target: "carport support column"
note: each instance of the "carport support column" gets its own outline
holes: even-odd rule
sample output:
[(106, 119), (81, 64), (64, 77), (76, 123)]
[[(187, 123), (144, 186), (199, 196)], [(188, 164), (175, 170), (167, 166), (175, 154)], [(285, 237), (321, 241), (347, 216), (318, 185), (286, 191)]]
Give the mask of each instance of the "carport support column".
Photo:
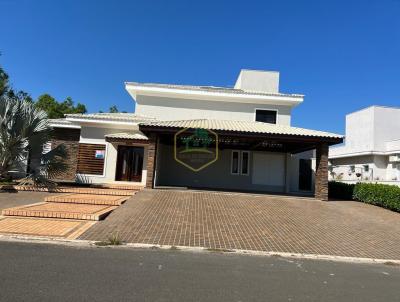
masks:
[(147, 162), (147, 170), (146, 187), (149, 188), (154, 188), (155, 165), (157, 149), (157, 135), (153, 133), (149, 135), (148, 155)]
[(316, 162), (315, 185), (315, 198), (320, 200), (327, 201), (328, 199), (328, 157), (329, 147), (327, 143), (322, 143), (317, 146), (316, 151)]

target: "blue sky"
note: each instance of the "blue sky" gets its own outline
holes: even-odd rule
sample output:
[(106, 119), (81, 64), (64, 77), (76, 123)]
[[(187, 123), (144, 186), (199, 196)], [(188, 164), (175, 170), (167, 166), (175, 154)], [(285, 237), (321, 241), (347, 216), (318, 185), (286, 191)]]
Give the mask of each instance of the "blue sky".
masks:
[(122, 110), (134, 111), (133, 101), (124, 89), (124, 81), (130, 81), (222, 86), (232, 86), (241, 68), (281, 71), (281, 92), (306, 94), (305, 102), (293, 110), (293, 125), (303, 127), (343, 133), (345, 114), (373, 104), (400, 106), (400, 0), (344, 1), (283, 1), (174, 1), (64, 0), (0, 0), (1, 35), (0, 44), (0, 63), (10, 75), (14, 87), (28, 92), (34, 97), (47, 92), (60, 100), (68, 96), (87, 105), (90, 112), (107, 109), (114, 103)]

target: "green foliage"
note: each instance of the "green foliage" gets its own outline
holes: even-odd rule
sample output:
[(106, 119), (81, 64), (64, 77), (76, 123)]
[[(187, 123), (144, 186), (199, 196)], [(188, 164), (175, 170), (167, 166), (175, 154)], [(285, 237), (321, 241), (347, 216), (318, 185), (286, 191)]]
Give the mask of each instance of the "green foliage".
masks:
[(329, 189), (329, 198), (334, 198), (348, 200), (352, 200), (353, 196), (354, 187), (355, 185), (354, 184), (350, 184), (339, 182), (332, 181), (328, 183)]
[(7, 73), (0, 67), (0, 96), (5, 94), (8, 89), (9, 89), (8, 82), (9, 77)]
[(50, 139), (52, 129), (49, 125), (46, 113), (35, 106), (31, 101), (5, 95), (0, 96), (0, 178), (9, 178), (8, 171), (19, 166), (28, 155), (31, 163), (31, 168), (27, 180), (37, 183), (46, 183), (48, 179), (53, 177), (65, 170), (64, 158), (66, 157), (65, 146), (60, 145), (49, 152), (45, 154), (42, 153), (44, 144), (48, 142)]
[[(117, 106), (115, 105), (113, 105), (109, 108), (108, 112), (111, 113), (118, 113), (120, 112)], [(104, 113), (104, 111), (100, 110), (99, 109), (99, 113)], [(122, 113), (126, 113), (126, 111), (122, 111)]]
[(23, 100), (27, 101), (32, 102), (32, 98), (29, 95), (29, 94), (23, 91), (15, 91), (10, 87), (9, 82), (9, 77), (8, 75), (0, 65), (0, 97), (7, 97), (15, 99)]
[(110, 113), (118, 113), (119, 111), (116, 105), (114, 105), (110, 107), (109, 110)]
[(103, 246), (118, 245), (122, 245), (123, 243), (120, 239), (118, 233), (113, 233), (108, 237), (107, 241), (101, 241), (95, 242), (95, 245), (98, 246)]
[(375, 205), (399, 212), (400, 212), (400, 187), (389, 185), (378, 184), (362, 183), (356, 184), (354, 189), (353, 198), (356, 200)]
[(338, 182), (329, 182), (329, 197), (334, 198), (350, 200), (355, 200), (386, 208), (395, 211), (400, 212), (400, 187), (389, 185), (380, 184), (372, 183), (365, 183), (349, 184)]
[(63, 102), (59, 102), (54, 98), (48, 94), (44, 94), (39, 96), (35, 104), (37, 108), (41, 109), (41, 110), (45, 111), (50, 119), (57, 118), (62, 118), (65, 114), (80, 113), (86, 113), (87, 110), (84, 104), (78, 103), (74, 107), (74, 103), (70, 97), (67, 97)]
[[(70, 97), (67, 97), (63, 102), (59, 102), (54, 98), (48, 94), (40, 95), (35, 103), (37, 108), (47, 113), (48, 118), (52, 119), (55, 118), (63, 118), (65, 114), (80, 113), (86, 113), (87, 110), (84, 104), (78, 103), (75, 107), (74, 103)], [(0, 97), (7, 97), (10, 99), (33, 103), (33, 101), (29, 94), (23, 91), (15, 91), (10, 87), (9, 82), (9, 76), (0, 65)]]

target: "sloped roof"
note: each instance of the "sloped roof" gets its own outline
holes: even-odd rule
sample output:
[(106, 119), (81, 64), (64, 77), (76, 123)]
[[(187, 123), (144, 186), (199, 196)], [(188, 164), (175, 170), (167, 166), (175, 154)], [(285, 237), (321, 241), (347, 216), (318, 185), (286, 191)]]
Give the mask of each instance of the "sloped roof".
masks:
[(295, 94), (273, 93), (261, 92), (247, 91), (242, 89), (238, 89), (226, 87), (206, 86), (181, 85), (171, 84), (149, 83), (129, 82), (125, 82), (126, 85), (130, 86), (155, 88), (176, 89), (184, 90), (199, 91), (208, 92), (238, 94), (247, 95), (270, 96), (277, 96), (298, 98), (302, 98), (305, 96), (301, 94)]
[(132, 113), (91, 113), (89, 114), (67, 114), (65, 115), (67, 120), (70, 119), (75, 119), (96, 120), (121, 121), (130, 122), (139, 122), (143, 121), (154, 120), (154, 118), (146, 116), (139, 115)]
[(58, 128), (80, 128), (80, 126), (73, 123), (69, 121), (68, 121), (64, 118), (60, 118), (58, 119), (49, 119), (48, 121), (51, 127)]
[(121, 133), (117, 133), (109, 134), (105, 135), (106, 138), (120, 139), (124, 139), (143, 140), (148, 140), (148, 137), (139, 130), (135, 130), (133, 131), (125, 132)]
[(289, 126), (265, 123), (261, 122), (243, 121), (220, 120), (204, 119), (194, 119), (192, 120), (162, 121), (146, 122), (140, 123), (140, 126), (171, 128), (196, 128), (212, 130), (228, 131), (239, 132), (252, 133), (267, 134), (286, 135), (329, 138), (340, 139), (344, 137), (338, 134)]

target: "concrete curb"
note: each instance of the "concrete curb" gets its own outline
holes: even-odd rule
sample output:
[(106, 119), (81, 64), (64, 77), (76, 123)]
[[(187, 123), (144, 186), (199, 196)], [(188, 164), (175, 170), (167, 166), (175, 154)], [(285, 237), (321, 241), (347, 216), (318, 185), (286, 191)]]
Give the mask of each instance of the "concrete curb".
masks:
[(278, 257), (296, 259), (303, 259), (327, 261), (366, 264), (383, 264), (400, 265), (400, 260), (352, 257), (328, 255), (308, 254), (267, 251), (259, 251), (249, 250), (231, 249), (227, 250), (221, 249), (213, 249), (201, 247), (176, 246), (138, 243), (130, 243), (114, 246), (110, 245), (104, 246), (99, 246), (95, 245), (96, 241), (71, 239), (34, 236), (12, 235), (0, 235), (0, 242), (19, 242), (45, 244), (49, 244), (87, 248), (94, 248), (135, 249), (152, 249), (175, 250), (190, 252), (223, 253), (239, 255)]

